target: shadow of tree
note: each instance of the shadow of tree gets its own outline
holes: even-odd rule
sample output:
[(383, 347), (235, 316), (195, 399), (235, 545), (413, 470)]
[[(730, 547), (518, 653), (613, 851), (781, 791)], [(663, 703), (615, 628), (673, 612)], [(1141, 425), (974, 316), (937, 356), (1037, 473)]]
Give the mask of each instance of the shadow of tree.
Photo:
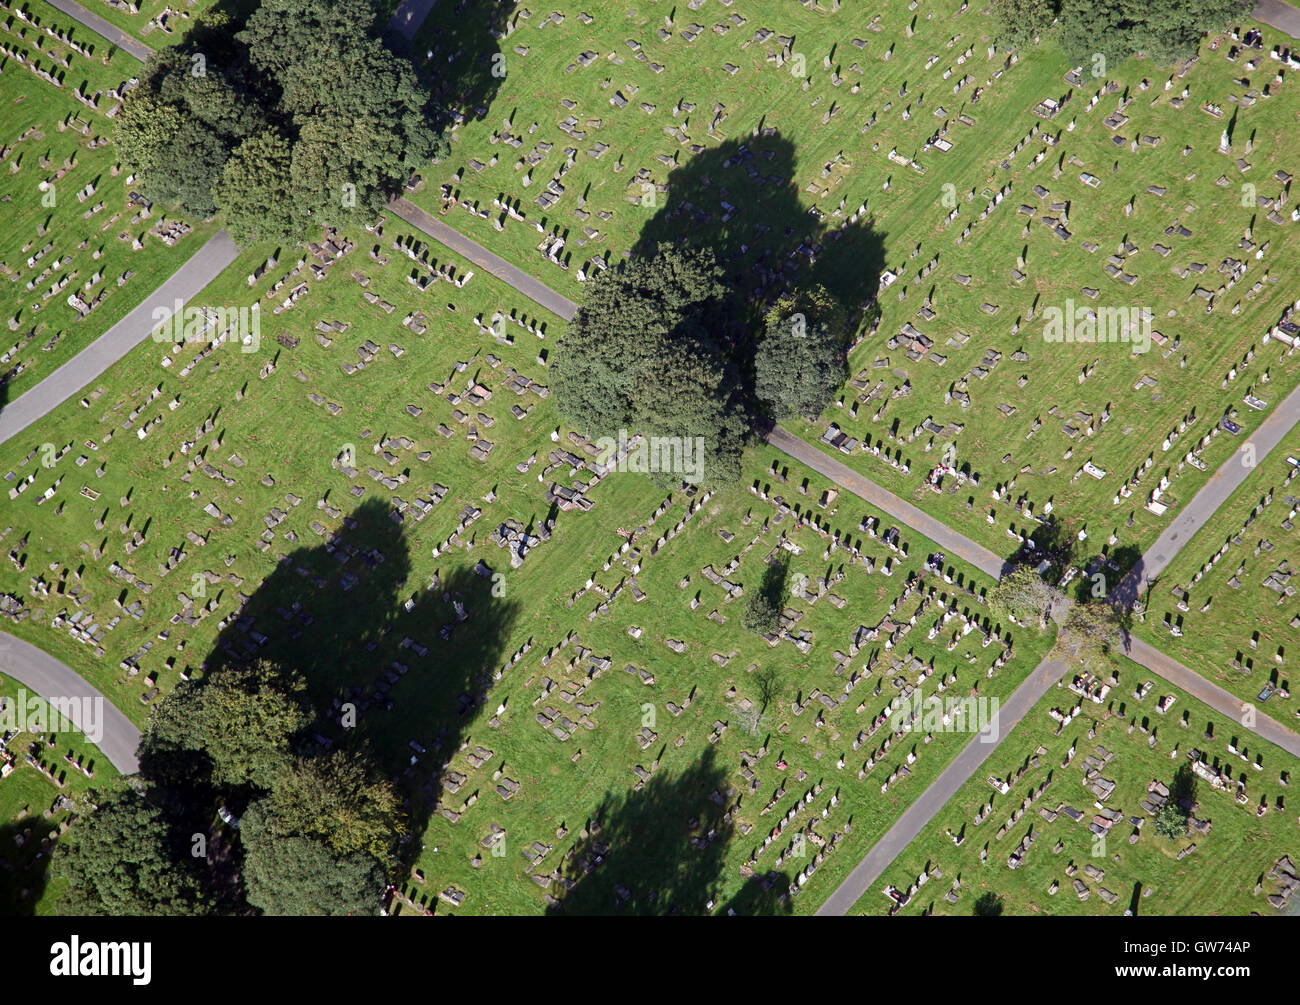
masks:
[(0, 916), (12, 917), (33, 915), (46, 887), (49, 863), (55, 840), (55, 824), (39, 816), (30, 816), (20, 821), (10, 821), (0, 827)]
[[(687, 242), (712, 249), (725, 272), (726, 282), (758, 313), (783, 293), (820, 283), (847, 311), (855, 329), (862, 310), (875, 297), (884, 263), (884, 236), (864, 220), (851, 221), (859, 206), (848, 206), (845, 197), (836, 198), (834, 189), (810, 208), (801, 201), (794, 144), (773, 128), (760, 126), (748, 140), (729, 140), (694, 157), (668, 176), (666, 200), (642, 230), (632, 253), (651, 255), (659, 242)], [(817, 169), (816, 176), (828, 169), (832, 180), (840, 175), (834, 165)]]
[[(735, 833), (734, 820), (739, 801), (727, 784), (727, 773), (718, 765), (715, 751), (710, 747), (699, 760), (676, 776), (657, 774), (638, 789), (623, 794), (609, 793), (588, 821), (560, 871), (559, 885), (567, 890), (547, 912), (556, 915), (704, 915), (717, 911), (728, 847)], [(725, 907), (722, 913), (751, 914), (789, 913), (789, 906), (779, 901), (789, 884), (788, 877), (774, 876), (766, 889), (751, 881)]]
[(508, 73), (523, 72), (522, 60), (502, 52), (497, 40), (504, 37), (516, 4), (494, 0), (438, 0), (414, 39), (410, 43), (390, 30), (386, 39), (394, 51), (410, 55), (422, 79), (429, 85), (434, 99), (454, 121), (485, 118), (499, 87)]
[[(369, 498), (343, 519), (343, 527), (319, 546), (301, 548), (281, 557), (275, 571), (232, 614), (203, 665), (207, 681), (229, 668), (259, 661), (301, 673), (318, 717), (304, 741), (308, 753), (331, 749), (364, 750), (399, 787), (404, 797), (409, 836), (401, 855), (403, 869), (414, 863), (430, 815), (438, 809), (440, 767), (461, 746), (468, 724), (486, 698), (520, 605), (494, 594), (494, 583), (485, 563), (476, 569), (464, 566), (437, 574), (431, 582), (411, 583), (410, 555), (404, 532), (387, 503)], [(203, 782), (201, 764), (196, 764), (196, 778), (172, 790), (168, 803), (172, 814), (200, 815), (191, 822), (203, 830), (222, 795)]]

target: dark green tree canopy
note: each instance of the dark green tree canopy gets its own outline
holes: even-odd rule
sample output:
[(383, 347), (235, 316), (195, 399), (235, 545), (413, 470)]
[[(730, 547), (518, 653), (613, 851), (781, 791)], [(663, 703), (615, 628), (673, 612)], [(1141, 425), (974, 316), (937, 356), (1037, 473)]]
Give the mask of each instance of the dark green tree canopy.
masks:
[(128, 788), (83, 817), (54, 850), (53, 865), (55, 876), (67, 882), (64, 903), (68, 913), (80, 915), (130, 915), (175, 916), (205, 913), (211, 906), (199, 878), (195, 858), (158, 809), (140, 792)]
[(1139, 53), (1164, 66), (1194, 56), (1203, 34), (1223, 29), (1252, 9), (1249, 0), (993, 0), (992, 6), (999, 25), (999, 38), (1012, 48), (1021, 48), (1048, 31), (1055, 21), (1059, 27), (1059, 43), (1072, 63), (1092, 68), (1099, 56), (1105, 59), (1104, 65), (1115, 65)]
[(209, 768), (212, 783), (218, 787), (251, 786), (259, 790), (269, 788), (276, 777), (288, 766), (297, 738), (313, 720), (305, 682), (299, 674), (262, 663), (250, 666), (223, 669), (208, 678), (181, 682), (153, 713), (141, 743), (141, 763), (147, 768), (163, 764), (180, 752), (199, 752)]
[(125, 163), (138, 173), (143, 194), (199, 218), (221, 211), (238, 243), (300, 237), (310, 225), (330, 226), (373, 215), (414, 171), (445, 151), (441, 131), (447, 118), (433, 103), (408, 61), (389, 50), (381, 39), (381, 15), (372, 0), (266, 0), (248, 18), (243, 30), (233, 34), (220, 17), (204, 30), (196, 29), (183, 45), (155, 54), (124, 105), (116, 137)]
[[(557, 350), (552, 372), (557, 404), (564, 419), (595, 437), (616, 437), (620, 429), (649, 436), (678, 437), (693, 443), (697, 437), (704, 443), (704, 480), (726, 482), (738, 478), (740, 454), (748, 427), (737, 376), (721, 352), (716, 337), (724, 293), (717, 264), (710, 252), (661, 244), (654, 256), (626, 261), (598, 275), (589, 286), (588, 295)], [(681, 475), (665, 474), (663, 481), (681, 481)]]
[(755, 391), (758, 399), (778, 421), (795, 417), (814, 419), (829, 405), (847, 377), (845, 350), (847, 319), (845, 311), (824, 288), (818, 286), (779, 300), (767, 314), (764, 332), (755, 352)]
[(263, 803), (255, 803), (244, 816), (240, 827), (245, 853), (244, 878), (248, 903), (269, 915), (375, 915), (386, 883), (384, 872), (378, 860), (362, 851), (339, 855), (322, 839), (300, 835), (282, 835), (271, 821), (272, 814)]

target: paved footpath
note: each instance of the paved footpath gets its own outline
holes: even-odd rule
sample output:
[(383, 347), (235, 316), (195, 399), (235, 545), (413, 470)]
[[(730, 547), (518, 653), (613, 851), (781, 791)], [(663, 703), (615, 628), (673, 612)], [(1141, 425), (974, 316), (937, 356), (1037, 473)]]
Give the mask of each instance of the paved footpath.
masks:
[[(987, 759), (1025, 714), (1070, 669), (1064, 664), (1044, 658), (1002, 706), (996, 742), (982, 743), (977, 736), (889, 829), (817, 912), (821, 914), (843, 914), (852, 908), (891, 863)], [(814, 446), (777, 427), (765, 436), (768, 443), (903, 523), (996, 580), (1006, 566), (1000, 557), (886, 490)], [(577, 305), (402, 199), (388, 207), (401, 218), (567, 320), (571, 319)], [(1203, 524), (1249, 473), (1237, 453), (1226, 461), (1189, 505), (1188, 519), (1177, 518), (1139, 562), (1143, 569), (1165, 568), (1195, 529)], [(1127, 656), (1237, 723), (1242, 719), (1241, 701), (1143, 641), (1131, 638)], [(1300, 420), (1300, 392), (1298, 388), (1271, 414), (1254, 435), (1257, 462)], [(1300, 736), (1267, 717), (1258, 716), (1250, 731), (1300, 757)]]
[(1256, 19), (1287, 33), (1294, 39), (1300, 39), (1300, 11), (1290, 4), (1275, 0), (1258, 0), (1251, 15)]
[(849, 491), (933, 541), (942, 548), (995, 579), (1000, 579), (1006, 563), (994, 553), (951, 529), (945, 524), (876, 484), (819, 449), (779, 427), (775, 428), (764, 436), (769, 444), (831, 480), (841, 488)]
[(132, 36), (125, 33), (104, 19), (71, 0), (46, 0), (54, 7), (139, 61), (144, 62), (153, 54), (153, 50)]
[[(903, 814), (819, 910), (819, 914), (846, 914), (888, 866), (977, 770), (1030, 709), (1069, 670), (1065, 665), (1045, 658), (1001, 707), (996, 742), (985, 743), (977, 736)], [(811, 445), (778, 428), (767, 434), (766, 441), (996, 579), (1005, 566), (1000, 558)], [(397, 216), (565, 320), (572, 320), (578, 305), (401, 197), (388, 206)], [(113, 344), (97, 349), (136, 312), (0, 414), (0, 443), (21, 430), (106, 369), (136, 342), (111, 355)], [(1221, 467), (1140, 561), (1131, 578), (1154, 579), (1249, 473), (1238, 453)], [(1244, 710), (1241, 701), (1142, 640), (1129, 639), (1129, 657), (1236, 722)], [(49, 688), (53, 694), (100, 694), (64, 665), (31, 646), (0, 634), (0, 657), (14, 665), (11, 674), (36, 689)], [(1300, 420), (1299, 387), (1261, 424), (1253, 439), (1258, 463)], [(166, 288), (197, 262), (199, 275), (227, 253), (232, 262), (236, 251), (223, 231), (216, 236), (144, 305), (152, 323), (152, 304), (172, 302), (178, 294)], [(70, 0), (50, 0), (59, 9), (142, 60), (150, 50)], [(392, 24), (404, 37), (412, 38), (431, 9), (434, 0), (404, 0)], [(1300, 735), (1259, 714), (1252, 732), (1300, 757)], [(107, 730), (102, 750), (116, 764), (133, 765), (135, 743), (121, 723)], [(1274, 0), (1262, 0), (1255, 16), (1285, 30), (1300, 33), (1300, 11)], [(33, 398), (48, 385), (51, 399), (43, 408)], [(199, 290), (228, 264), (228, 260), (199, 285)], [(105, 700), (106, 708), (124, 723), (126, 719)], [(17, 427), (6, 433), (6, 421)]]
[(183, 265), (141, 303), (104, 334), (25, 393), (4, 407), (0, 414), (0, 444), (23, 432), (61, 403), (90, 384), (134, 347), (149, 337), (156, 324), (153, 314), (155, 307), (164, 306), (172, 310), (177, 299), (187, 302), (211, 282), (237, 258), (238, 249), (225, 231), (218, 231)]
[[(135, 773), (139, 767), (136, 755), (141, 732), (97, 689), (60, 661), (24, 640), (0, 632), (0, 672), (16, 680), (25, 687), (47, 699), (90, 699), (94, 704), (92, 731), (102, 730), (97, 747), (122, 775)], [(78, 700), (69, 716), (78, 729), (85, 730), (79, 712), (81, 704)]]
[[(1125, 578), (1119, 589), (1121, 596), (1130, 603), (1149, 584), (1156, 580), (1172, 561), (1177, 553), (1247, 479), (1266, 456), (1300, 421), (1300, 385), (1267, 416), (1254, 433), (1219, 467), (1196, 495), (1176, 516)], [(1252, 466), (1247, 466), (1244, 448), (1253, 449), (1254, 457)]]
[(872, 847), (868, 853), (815, 913), (820, 916), (842, 916), (848, 913), (858, 901), (875, 883), (884, 871), (975, 773), (1028, 712), (1042, 699), (1068, 670), (1067, 665), (1044, 660), (998, 709), (998, 728), (992, 742), (986, 742), (981, 735), (976, 735), (939, 776), (904, 812), (895, 823)]
[[(1135, 637), (1130, 637), (1127, 657), (1240, 725), (1247, 705), (1239, 698), (1203, 677), (1150, 644)], [(1256, 710), (1254, 726), (1241, 726), (1300, 759), (1300, 735)]]
[(572, 320), (578, 308), (577, 304), (561, 295), (547, 286), (403, 198), (397, 198), (389, 204), (388, 209), (409, 224), (509, 285), (514, 289), (566, 321)]

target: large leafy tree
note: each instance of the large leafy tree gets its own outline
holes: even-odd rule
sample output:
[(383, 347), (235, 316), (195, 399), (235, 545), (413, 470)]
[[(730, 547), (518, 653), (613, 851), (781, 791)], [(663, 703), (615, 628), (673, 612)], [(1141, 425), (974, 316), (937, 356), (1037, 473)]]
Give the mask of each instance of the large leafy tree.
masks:
[(198, 872), (199, 860), (191, 856), (160, 811), (140, 792), (130, 788), (81, 818), (56, 847), (53, 857), (54, 877), (65, 881), (64, 907), (70, 915), (190, 915), (207, 912), (212, 902), (203, 891)]
[(693, 346), (711, 341), (710, 323), (717, 305), (726, 292), (720, 281), (721, 271), (710, 252), (662, 244), (653, 256), (626, 261), (597, 275), (587, 286), (586, 296), (556, 352), (552, 376), (558, 406), (566, 421), (604, 434), (628, 423), (640, 410), (638, 395), (643, 391), (647, 366), (674, 346)]
[(233, 34), (223, 19), (197, 26), (186, 43), (151, 57), (140, 84), (128, 96), (116, 132), (124, 162), (139, 175), (142, 192), (151, 199), (176, 206), (189, 215), (207, 217), (220, 210), (240, 243), (302, 235), (308, 225), (338, 225), (365, 214), (367, 221), (405, 181), (410, 172), (445, 152), (444, 115), (432, 102), (409, 62), (389, 50), (381, 39), (378, 8), (368, 0), (267, 0), (250, 15), (243, 30)]
[[(446, 150), (438, 130), (439, 116), (410, 64), (387, 49), (377, 36), (375, 10), (369, 0), (270, 0), (257, 8), (238, 38), (248, 45), (250, 61), (259, 72), (274, 80), (280, 90), (279, 111), (298, 140), (307, 148), (300, 157), (295, 149), (295, 191), (299, 206), (323, 223), (338, 223), (354, 211), (372, 211), (383, 205), (389, 192), (399, 189), (410, 172)], [(341, 194), (340, 185), (356, 187)]]
[(378, 771), (368, 749), (336, 751), (328, 755), (296, 760), (278, 774), (269, 797), (263, 802), (265, 826), (285, 836), (296, 834), (321, 840), (340, 856), (362, 851), (389, 867), (395, 860), (397, 844), (407, 828), (396, 787)]
[(139, 86), (128, 93), (115, 135), (124, 162), (139, 175), (140, 190), (149, 200), (174, 205), (193, 217), (207, 218), (217, 211), (213, 188), (232, 149), (265, 123), (265, 117), (251, 93), (246, 73), (237, 67), (210, 65), (202, 54), (188, 54), (169, 48), (150, 58)]
[(1060, 43), (1071, 61), (1084, 65), (1093, 64), (1098, 55), (1104, 56), (1107, 62), (1116, 64), (1140, 52), (1160, 64), (1168, 64), (1193, 56), (1204, 33), (1221, 29), (1250, 10), (1247, 0), (1061, 0), (1059, 14), (1061, 29)]
[(595, 436), (615, 437), (621, 428), (649, 435), (705, 441), (704, 480), (725, 482), (738, 478), (740, 454), (747, 428), (737, 375), (721, 353), (717, 340), (725, 292), (717, 263), (710, 251), (660, 244), (654, 255), (625, 262), (598, 275), (589, 286), (587, 296), (556, 352), (552, 375), (557, 404), (564, 419)]
[(1047, 611), (1053, 604), (1063, 600), (1062, 595), (1039, 575), (1032, 566), (1022, 565), (1008, 572), (987, 594), (987, 603), (990, 611), (999, 619), (1011, 620), (1019, 624), (1044, 626)]
[(259, 790), (267, 789), (290, 762), (296, 738), (313, 719), (302, 675), (263, 662), (247, 667), (225, 668), (202, 680), (181, 682), (152, 715), (141, 744), (141, 765), (150, 776), (176, 754), (192, 764), (195, 751), (201, 753), (216, 788), (250, 786)]
[(992, 0), (992, 10), (999, 27), (999, 40), (1014, 49), (1020, 49), (1047, 32), (1053, 26), (1060, 0)]
[(241, 823), (241, 834), (245, 851), (244, 880), (248, 903), (270, 915), (372, 915), (377, 912), (385, 885), (384, 869), (378, 860), (364, 851), (340, 855), (321, 839), (303, 835), (284, 835), (274, 824), (271, 810), (260, 802), (249, 808)]
[(1123, 648), (1129, 614), (1118, 605), (1099, 598), (1091, 603), (1075, 602), (1070, 605), (1057, 640), (1056, 650), (1059, 655), (1095, 673), (1100, 673), (1109, 668), (1114, 657)]
[(294, 197), (291, 173), (291, 144), (282, 134), (269, 129), (245, 140), (232, 154), (226, 162), (214, 190), (215, 200), (223, 206), (227, 226), (236, 243), (245, 247), (262, 240), (285, 239), (301, 232), (303, 216)]
[(830, 403), (847, 376), (844, 348), (847, 320), (845, 311), (821, 286), (783, 298), (767, 313), (764, 333), (756, 349), (754, 362), (756, 395), (778, 421), (797, 416), (815, 419)]

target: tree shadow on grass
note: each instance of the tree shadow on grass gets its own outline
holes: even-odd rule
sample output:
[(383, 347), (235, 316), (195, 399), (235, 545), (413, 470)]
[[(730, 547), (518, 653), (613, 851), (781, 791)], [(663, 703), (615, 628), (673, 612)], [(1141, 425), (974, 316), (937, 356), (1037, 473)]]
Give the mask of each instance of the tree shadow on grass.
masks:
[[(658, 242), (683, 242), (713, 249), (729, 283), (759, 314), (783, 293), (820, 283), (847, 311), (855, 330), (863, 308), (875, 298), (884, 264), (884, 234), (873, 230), (868, 220), (849, 221), (860, 206), (848, 204), (838, 185), (807, 207), (796, 176), (797, 160), (793, 143), (771, 127), (743, 140), (729, 140), (692, 158), (668, 176), (665, 202), (645, 225), (632, 252), (637, 255), (653, 255)], [(825, 165), (812, 165), (803, 171), (812, 184), (825, 185)], [(839, 176), (841, 168), (831, 165), (829, 181)]]
[(0, 826), (0, 917), (33, 916), (46, 887), (49, 865), (55, 841), (55, 825), (41, 816), (30, 816), (20, 821), (11, 821)]
[[(609, 792), (592, 816), (559, 871), (557, 897), (547, 913), (557, 915), (629, 915), (633, 916), (700, 915), (718, 912), (728, 847), (735, 833), (734, 820), (739, 801), (727, 783), (727, 774), (718, 763), (713, 748), (676, 777), (658, 773), (636, 790), (620, 794)], [(752, 914), (789, 913), (789, 905), (779, 900), (790, 884), (787, 877), (776, 875), (766, 879), (767, 888), (752, 880), (723, 908), (721, 913)]]
[(505, 38), (506, 28), (517, 6), (497, 0), (437, 0), (418, 34), (409, 44), (390, 30), (387, 39), (395, 51), (409, 55), (422, 78), (429, 84), (435, 101), (456, 121), (485, 118), (507, 73), (526, 73), (523, 57), (502, 52), (497, 38)]
[(486, 700), (520, 605), (495, 593), (488, 562), (499, 558), (488, 553), (478, 571), (466, 564), (440, 569), (435, 582), (411, 582), (410, 556), (404, 530), (390, 516), (394, 511), (384, 502), (371, 498), (357, 507), (322, 545), (298, 549), (284, 557), (221, 633), (205, 664), (208, 675), (258, 659), (302, 673), (319, 716), (308, 745), (323, 751), (322, 737), (331, 747), (368, 744), (384, 773), (397, 780), (407, 802), (411, 840), (402, 857), (408, 867), (418, 855), (420, 838), (432, 813), (438, 810), (440, 768), (464, 742), (468, 725)]

